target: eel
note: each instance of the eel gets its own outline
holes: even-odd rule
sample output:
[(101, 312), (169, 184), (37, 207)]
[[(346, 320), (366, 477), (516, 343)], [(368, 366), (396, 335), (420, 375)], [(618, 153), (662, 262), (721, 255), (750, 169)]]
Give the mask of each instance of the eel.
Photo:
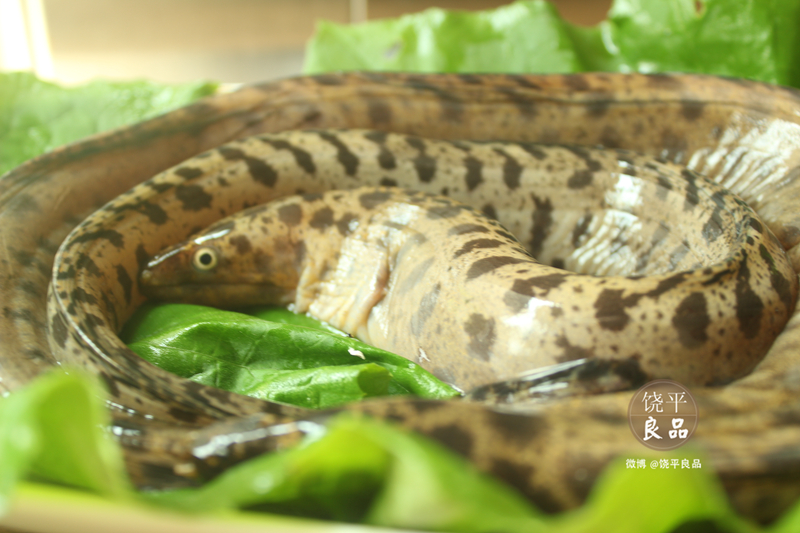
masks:
[[(119, 266), (108, 278), (116, 304), (123, 310), (106, 325), (98, 314), (81, 325), (48, 320), (46, 293), (55, 252), (68, 233), (90, 213), (133, 186), (176, 164), (175, 178), (195, 178), (203, 169), (178, 163), (228, 141), (262, 133), (295, 129), (365, 128), (445, 139), (497, 140), (594, 145), (626, 149), (684, 165), (735, 192), (755, 210), (785, 248), (795, 270), (800, 266), (800, 212), (797, 208), (800, 147), (800, 99), (794, 90), (749, 81), (690, 75), (440, 75), (349, 73), (282, 80), (214, 97), (150, 121), (55, 150), (14, 169), (0, 180), (0, 232), (3, 242), (0, 337), (4, 350), (0, 365), (3, 392), (12, 392), (58, 361), (46, 338), (63, 338), (75, 357), (104, 377), (110, 393), (109, 404), (131, 474), (145, 486), (202, 469), (209, 461), (194, 462), (193, 450), (231, 450), (216, 455), (217, 464), (262, 442), (232, 442), (224, 436), (273, 423), (285, 424), (262, 449), (281, 448), (294, 426), (298, 434), (325, 418), (176, 380), (143, 362), (130, 359), (117, 344), (94, 337), (94, 328), (119, 326), (142, 300), (136, 273), (154, 252), (247, 205), (249, 198), (232, 199), (223, 209), (207, 209), (208, 191), (175, 183), (173, 210), (160, 211), (146, 200), (132, 210), (165, 227), (164, 236), (149, 249), (135, 247), (137, 234), (120, 234)], [(514, 485), (545, 511), (555, 511), (580, 505), (601, 470), (613, 456), (641, 453), (642, 447), (629, 433), (626, 415), (630, 392), (564, 400), (524, 415), (505, 413), (467, 402), (379, 401), (355, 409), (400, 421), (467, 456), (478, 467)], [(691, 442), (702, 449), (739, 511), (761, 521), (775, 517), (800, 495), (800, 402), (797, 359), (800, 321), (796, 310), (760, 364), (747, 376), (723, 387), (693, 387), (702, 420)], [(266, 189), (272, 188), (272, 173), (242, 151), (228, 151), (222, 158), (233, 172), (246, 174)], [(345, 148), (331, 144), (344, 165), (355, 165)], [(479, 171), (464, 180), (465, 187), (482, 177)], [(495, 197), (478, 208), (491, 214)], [(501, 196), (516, 190), (512, 178)], [(77, 292), (68, 301), (85, 304)]]
[[(140, 286), (148, 298), (225, 307), (288, 304), (370, 344), (409, 358), (462, 391), (518, 378), (528, 371), (580, 359), (621, 360), (630, 372), (696, 386), (727, 383), (750, 372), (788, 321), (797, 297), (797, 278), (780, 244), (745, 203), (718, 186), (690, 172), (620, 151), (526, 144), (452, 143), (395, 135), (381, 136), (381, 152), (369, 148), (374, 132), (347, 131), (336, 134), (328, 132), (262, 136), (247, 141), (250, 157), (279, 164), (273, 146), (302, 146), (315, 171), (289, 165), (282, 168), (277, 181), (310, 192), (241, 211), (159, 254), (141, 271)], [(418, 178), (410, 171), (418, 151), (437, 155), (437, 169), (423, 190), (440, 190), (479, 206), (494, 195), (507, 160), (521, 169), (519, 189), (536, 192), (494, 203), (500, 225), (466, 205), (441, 196), (408, 193), (395, 188), (367, 187), (321, 194), (320, 175), (345, 183), (375, 184), (388, 178), (377, 157), (390, 155), (394, 163), (389, 179), (404, 186)], [(122, 206), (132, 199), (125, 197), (93, 215), (66, 241), (55, 261), (61, 278), (54, 280), (53, 291), (67, 295), (76, 291), (101, 299), (95, 276), (84, 275), (74, 285), (68, 271), (81, 261), (92, 261), (101, 272), (115, 268), (105, 247), (87, 244), (82, 235), (116, 230)], [(467, 172), (465, 160), (480, 164), (485, 181), (471, 190), (454, 186), (452, 172)], [(333, 137), (359, 159), (359, 169), (350, 177), (326, 145)], [(135, 200), (160, 204), (150, 191), (167, 182), (164, 175), (145, 184)], [(183, 182), (210, 190), (218, 173)], [(230, 176), (227, 186), (253, 197), (247, 186)], [(238, 150), (239, 143), (217, 150)], [(527, 250), (512, 234), (528, 242)]]

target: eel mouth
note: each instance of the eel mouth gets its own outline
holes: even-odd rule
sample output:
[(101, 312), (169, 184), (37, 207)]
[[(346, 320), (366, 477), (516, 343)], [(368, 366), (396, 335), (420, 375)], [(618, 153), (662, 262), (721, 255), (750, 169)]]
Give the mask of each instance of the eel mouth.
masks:
[(157, 285), (145, 283), (141, 283), (141, 293), (150, 300), (164, 302), (172, 302), (204, 305), (227, 309), (257, 305), (287, 305), (295, 300), (295, 291), (267, 283), (215, 283), (211, 284), (197, 283), (189, 283)]

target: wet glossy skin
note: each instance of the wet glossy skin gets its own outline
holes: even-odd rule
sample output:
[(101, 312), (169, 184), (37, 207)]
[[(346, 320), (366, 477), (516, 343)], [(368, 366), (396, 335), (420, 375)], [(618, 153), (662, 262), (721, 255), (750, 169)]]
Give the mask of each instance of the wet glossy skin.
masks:
[[(410, 358), (463, 391), (514, 378), (534, 369), (581, 359), (619, 360), (650, 378), (667, 378), (693, 385), (721, 384), (746, 374), (761, 358), (790, 317), (796, 298), (796, 276), (777, 241), (740, 199), (696, 175), (625, 152), (540, 145), (452, 143), (391, 135), (381, 139), (380, 152), (369, 139), (374, 133), (353, 131), (264, 136), (220, 150), (240, 149), (267, 164), (281, 161), (273, 145), (304, 151), (315, 172), (289, 167), (278, 178), (306, 191), (322, 189), (318, 176), (342, 176), (340, 182), (367, 184), (389, 179), (411, 187), (419, 185), (417, 171), (409, 172), (420, 147), (439, 158), (435, 170), (423, 189), (442, 190), (475, 206), (489, 205), (506, 228), (464, 205), (438, 196), (407, 195), (398, 189), (368, 187), (322, 195), (314, 192), (242, 211), (154, 258), (142, 273), (140, 282), (146, 295), (164, 300), (233, 307), (288, 303), (373, 345)], [(326, 138), (334, 138), (358, 159), (360, 168), (350, 177), (336, 158), (326, 156)], [(104, 256), (83, 246), (71, 246), (56, 261), (69, 266), (90, 258), (103, 271)], [(459, 186), (454, 174), (469, 175), (465, 160), (480, 166), (484, 181), (471, 189)], [(497, 195), (510, 181), (502, 168), (514, 168), (520, 189), (534, 193)], [(375, 159), (378, 153), (393, 158), (391, 178)], [(560, 267), (539, 263), (505, 228), (520, 236), (536, 256)], [(99, 222), (88, 227), (88, 232), (108, 231), (116, 226)], [(80, 290), (101, 299), (88, 277)], [(203, 165), (215, 157), (209, 154), (186, 165)], [(239, 188), (238, 180), (230, 179), (225, 187)], [(199, 186), (210, 181), (204, 178), (189, 182)]]
[[(702, 77), (596, 75), (574, 76), (424, 76), (351, 74), (285, 81), (211, 99), (158, 120), (60, 150), (14, 170), (0, 184), (0, 232), (3, 244), (0, 338), (4, 347), (1, 386), (11, 391), (56, 361), (46, 341), (45, 293), (54, 252), (69, 230), (91, 211), (141, 181), (190, 156), (230, 140), (262, 132), (311, 127), (364, 127), (444, 138), (504, 139), (618, 146), (685, 164), (734, 190), (757, 211), (780, 240), (797, 268), (800, 210), (796, 208), (800, 102), (794, 92), (752, 83)], [(638, 453), (642, 446), (630, 435), (625, 414), (630, 393), (566, 400), (525, 416), (500, 414), (468, 403), (379, 402), (357, 408), (397, 419), (468, 456), (476, 465), (516, 485), (544, 509), (553, 510), (579, 505), (607, 460), (616, 455)], [(53, 339), (63, 339), (65, 354), (101, 374), (109, 385), (130, 469), (141, 484), (178, 482), (193, 471), (214, 471), (213, 461), (192, 459), (193, 444), (214, 442), (213, 435), (288, 419), (298, 412), (183, 382), (128, 355), (114, 338), (101, 335), (94, 318), (84, 315), (74, 323), (49, 323)], [(772, 517), (800, 494), (798, 356), (798, 320), (796, 312), (754, 373), (732, 385), (715, 389), (694, 388), (702, 419), (692, 443), (702, 447), (740, 510), (760, 518)], [(135, 274), (147, 256), (255, 200), (229, 200), (222, 211), (203, 208), (207, 192), (175, 184), (173, 207), (163, 213), (168, 226), (155, 225), (149, 235), (124, 235), (117, 260), (125, 268), (101, 275), (108, 288), (111, 332), (142, 302)], [(240, 171), (269, 180), (248, 158), (229, 151), (227, 162)], [(125, 214), (157, 219), (162, 215), (145, 203)], [(237, 451), (249, 452), (281, 445), (273, 441), (236, 445)], [(192, 168), (175, 171), (175, 180), (191, 178)], [(146, 248), (129, 247), (140, 238), (148, 243)], [(77, 292), (64, 301), (82, 303)]]

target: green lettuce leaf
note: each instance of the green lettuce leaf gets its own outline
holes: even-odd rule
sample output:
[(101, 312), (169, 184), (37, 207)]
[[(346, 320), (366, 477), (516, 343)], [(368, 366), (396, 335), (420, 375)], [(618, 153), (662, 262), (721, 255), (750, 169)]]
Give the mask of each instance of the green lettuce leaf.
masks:
[(457, 397), (458, 392), (435, 378), (416, 363), (332, 331), (313, 319), (297, 316), (287, 310), (267, 309), (252, 310), (255, 314), (280, 319), (283, 323), (269, 321), (253, 316), (194, 305), (164, 304), (140, 308), (120, 335), (137, 354), (163, 369), (199, 383), (267, 400), (320, 409), (376, 396), (413, 394), (430, 400)]
[(434, 9), (393, 19), (378, 20), (356, 25), (345, 25), (321, 21), (308, 44), (304, 70), (307, 74), (339, 70), (381, 70), (439, 72), (565, 73), (587, 71), (650, 72), (690, 72), (742, 77), (783, 85), (800, 86), (800, 42), (800, 0), (615, 0), (606, 20), (591, 28), (575, 26), (561, 19), (552, 5), (544, 0), (518, 1), (491, 11), (463, 12)]
[(0, 401), (0, 515), (7, 509), (9, 496), (16, 483), (24, 477), (32, 477), (88, 490), (108, 496), (120, 496), (128, 490), (120, 449), (99, 429), (108, 425), (108, 413), (100, 399), (106, 394), (94, 380), (77, 371), (69, 375), (54, 372), (44, 375), (27, 387)]
[(97, 133), (144, 120), (189, 103), (194, 100), (214, 93), (217, 87), (214, 83), (200, 82), (171, 86), (144, 81), (132, 82), (114, 82), (96, 81), (79, 87), (67, 88), (37, 79), (33, 74), (22, 72), (0, 73), (0, 174), (30, 159), (54, 148)]
[[(73, 530), (116, 530), (120, 519), (150, 529), (183, 531), (224, 529), (233, 533), (264, 528), (323, 533), (330, 527), (307, 517), (347, 521), (382, 527), (472, 533), (495, 531), (527, 533), (590, 533), (599, 531), (667, 533), (677, 531), (760, 532), (787, 533), (797, 531), (800, 503), (770, 528), (761, 528), (735, 515), (713, 473), (705, 469), (631, 469), (624, 460), (613, 462), (600, 477), (583, 508), (553, 516), (541, 514), (512, 489), (476, 471), (474, 466), (433, 442), (382, 421), (344, 414), (330, 420), (324, 433), (309, 438), (296, 448), (261, 456), (235, 466), (201, 488), (161, 492), (134, 493), (122, 466), (121, 455), (106, 429), (107, 417), (102, 394), (94, 377), (70, 370), (70, 374), (52, 371), (0, 402), (0, 527), (21, 528), (46, 517), (53, 530), (71, 525)], [(697, 456), (691, 449), (649, 457), (663, 458)], [(302, 519), (280, 518), (272, 512), (306, 517)]]
[(383, 422), (343, 415), (328, 424), (328, 433), (322, 438), (278, 455), (266, 456), (250, 461), (246, 466), (235, 467), (201, 489), (181, 490), (150, 495), (154, 501), (164, 505), (197, 511), (230, 508), (245, 508), (386, 526), (445, 531), (535, 531), (541, 527), (541, 516), (530, 504), (508, 487), (476, 471), (463, 459), (424, 438), (395, 428)]

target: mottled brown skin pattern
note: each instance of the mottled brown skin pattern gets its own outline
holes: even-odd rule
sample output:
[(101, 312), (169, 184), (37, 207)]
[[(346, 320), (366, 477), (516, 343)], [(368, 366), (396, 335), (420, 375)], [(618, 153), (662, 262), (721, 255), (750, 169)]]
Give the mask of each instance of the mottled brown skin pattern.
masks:
[[(407, 357), (464, 391), (515, 378), (530, 370), (583, 358), (629, 360), (651, 378), (667, 378), (693, 385), (724, 384), (751, 371), (783, 328), (795, 305), (797, 279), (779, 243), (740, 199), (696, 175), (625, 152), (540, 145), (452, 143), (391, 135), (381, 139), (379, 149), (369, 143), (374, 133), (353, 131), (264, 136), (220, 148), (223, 153), (236, 149), (267, 165), (281, 166), (273, 146), (307, 154), (307, 169), (287, 167), (275, 179), (313, 192), (241, 211), (157, 256), (141, 274), (142, 291), (152, 298), (231, 307), (286, 303), (378, 347)], [(536, 261), (504, 227), (463, 204), (439, 196), (409, 195), (395, 188), (367, 187), (321, 194), (317, 176), (339, 176), (343, 186), (389, 181), (412, 187), (420, 183), (415, 162), (421, 152), (437, 155), (437, 164), (424, 186), (429, 191), (443, 189), (478, 208), (508, 186), (512, 167), (515, 187), (531, 193), (492, 203), (500, 221), (529, 243), (528, 248), (571, 270), (609, 273), (610, 262), (617, 276), (580, 275)], [(120, 209), (116, 202), (89, 219), (56, 258), (65, 275), (80, 257), (89, 257), (100, 271), (113, 271), (109, 252), (97, 250), (82, 235), (116, 230), (115, 214)], [(333, 137), (356, 158), (361, 168), (350, 174), (324, 143)], [(459, 188), (457, 173), (469, 176), (468, 162), (481, 169), (481, 185)], [(76, 289), (99, 300), (95, 278), (88, 275)], [(146, 195), (157, 205), (153, 189), (167, 178), (161, 177), (140, 187), (139, 204)], [(53, 288), (69, 295), (77, 286), (56, 278)], [(215, 159), (212, 153), (184, 164), (199, 167)], [(393, 160), (391, 172), (380, 168), (380, 156)], [(228, 187), (248, 188), (231, 178)]]
[[(739, 194), (760, 215), (787, 250), (796, 271), (800, 263), (800, 212), (797, 208), (799, 164), (800, 99), (795, 91), (746, 81), (701, 76), (600, 74), (563, 76), (352, 74), (285, 80), (215, 97), (148, 122), (53, 151), (12, 171), (0, 181), (0, 230), (2, 234), (0, 344), (4, 347), (1, 370), (3, 391), (12, 391), (55, 363), (47, 342), (46, 291), (55, 250), (74, 226), (108, 200), (180, 161), (231, 140), (255, 134), (292, 129), (363, 127), (431, 137), (538, 141), (619, 147), (685, 164)], [(524, 417), (497, 414), (478, 405), (419, 402), (380, 402), (357, 407), (421, 430), (522, 489), (547, 511), (579, 506), (603, 466), (614, 456), (642, 454), (641, 445), (630, 435), (625, 414), (630, 393), (562, 401)], [(738, 510), (763, 521), (777, 515), (800, 495), (800, 399), (797, 356), (800, 346), (800, 319), (796, 311), (763, 360), (749, 376), (723, 388), (694, 388), (702, 420), (691, 442), (705, 452), (705, 464), (716, 469)], [(139, 480), (168, 479), (179, 461), (190, 461), (187, 445), (212, 441), (214, 432), (224, 433), (230, 416), (250, 412), (262, 424), (293, 414), (288, 410), (183, 382), (170, 391), (170, 377), (142, 363), (92, 351), (103, 346), (86, 347), (85, 358), (107, 362), (99, 371), (109, 386), (115, 423), (121, 427), (130, 470)], [(174, 243), (231, 212), (207, 212), (179, 211), (190, 223), (170, 238)], [(123, 265), (132, 282), (119, 281), (119, 286), (130, 287), (131, 308), (140, 302), (134, 262)], [(50, 332), (66, 337), (74, 347), (89, 344), (64, 325), (54, 324)], [(118, 300), (124, 301), (128, 290), (117, 288)], [(164, 243), (153, 243), (152, 254)]]

